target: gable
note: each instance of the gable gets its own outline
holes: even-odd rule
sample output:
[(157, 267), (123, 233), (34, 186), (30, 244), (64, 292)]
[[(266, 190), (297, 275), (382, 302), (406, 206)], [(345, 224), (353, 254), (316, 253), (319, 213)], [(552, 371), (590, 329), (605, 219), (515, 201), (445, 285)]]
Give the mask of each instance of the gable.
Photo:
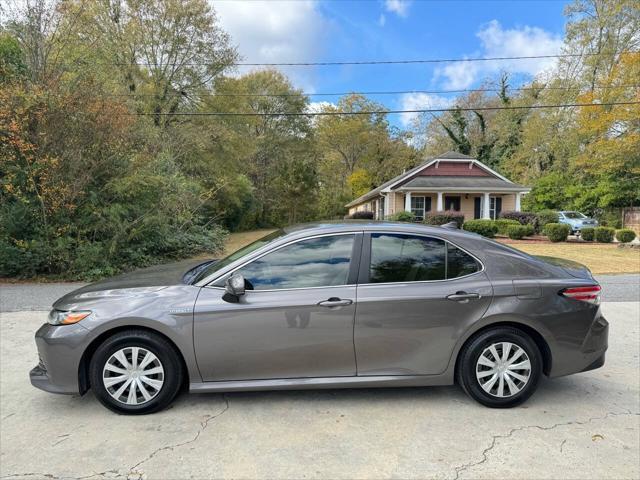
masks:
[(416, 174), (419, 176), (477, 176), (488, 177), (492, 175), (474, 163), (460, 162), (451, 162), (439, 161), (428, 166)]

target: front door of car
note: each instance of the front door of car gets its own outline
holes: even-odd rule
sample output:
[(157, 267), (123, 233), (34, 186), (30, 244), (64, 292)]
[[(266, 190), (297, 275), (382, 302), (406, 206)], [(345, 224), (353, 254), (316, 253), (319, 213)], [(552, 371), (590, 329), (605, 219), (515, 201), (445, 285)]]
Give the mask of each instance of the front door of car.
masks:
[(426, 375), (442, 373), (448, 365), (456, 341), (469, 325), (482, 317), (491, 302), (492, 286), (479, 261), (461, 249), (442, 239), (419, 235), (382, 233), (365, 234), (358, 286), (358, 304), (354, 333), (358, 375)]
[(237, 303), (229, 303), (222, 299), (224, 281), (229, 274), (218, 280), (211, 287), (203, 287), (195, 305), (194, 318), (194, 344), (199, 368), (204, 381), (225, 381), (317, 377), (351, 376), (356, 374), (353, 340), (353, 326), (356, 303), (356, 282), (362, 235), (350, 233), (319, 236), (296, 241), (269, 252), (234, 271), (245, 277), (247, 290)]

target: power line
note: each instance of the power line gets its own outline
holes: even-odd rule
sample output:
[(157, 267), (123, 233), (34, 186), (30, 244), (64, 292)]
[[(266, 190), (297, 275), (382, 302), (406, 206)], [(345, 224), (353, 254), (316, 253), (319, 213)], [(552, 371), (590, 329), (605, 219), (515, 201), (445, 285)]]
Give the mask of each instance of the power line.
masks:
[[(372, 95), (378, 95), (421, 94), (441, 94), (464, 93), (499, 92), (501, 88), (480, 88), (476, 89), (434, 90), (407, 90), (385, 91), (352, 91), (316, 93), (312, 92), (282, 93), (283, 94), (263, 93), (199, 93), (194, 96), (201, 97), (292, 97), (307, 96), (312, 97), (317, 96)], [(554, 90), (564, 91), (573, 90), (579, 90), (583, 87), (576, 86), (556, 87), (542, 87), (528, 87), (508, 88), (507, 91), (531, 91)], [(158, 94), (133, 93), (109, 94), (99, 94), (100, 97), (156, 97)], [(594, 86), (595, 89), (640, 88), (640, 85), (603, 85), (601, 86)], [(186, 97), (189, 96), (181, 92), (174, 92), (169, 96), (174, 97)]]
[(261, 116), (275, 117), (280, 116), (339, 116), (362, 115), (379, 115), (409, 113), (438, 113), (460, 111), (488, 111), (511, 110), (534, 109), (564, 108), (573, 107), (587, 107), (625, 105), (633, 105), (640, 104), (640, 101), (631, 101), (629, 102), (587, 103), (557, 104), (543, 105), (519, 106), (507, 106), (493, 107), (489, 106), (479, 107), (442, 108), (426, 109), (375, 110), (347, 112), (335, 111), (313, 112), (275, 112), (271, 113), (249, 112), (188, 112), (130, 113), (124, 115), (145, 116), (250, 116), (254, 117)]
[(419, 64), (442, 63), (467, 62), (477, 62), (494, 61), (517, 60), (582, 57), (586, 56), (603, 55), (607, 53), (585, 53), (583, 54), (559, 54), (541, 55), (519, 56), (485, 57), (458, 58), (440, 59), (424, 59), (402, 60), (381, 60), (359, 61), (339, 61), (317, 62), (285, 62), (263, 63), (249, 63), (241, 62), (234, 64), (238, 66), (325, 66), (358, 65), (379, 65), (402, 64)]
[(142, 62), (138, 61), (132, 62), (97, 62), (98, 64), (105, 65), (128, 66), (132, 65), (143, 66), (153, 66), (153, 67), (174, 65), (185, 66), (204, 66), (217, 65), (225, 67), (238, 66), (240, 67), (245, 66), (256, 67), (299, 66), (303, 67), (316, 66), (347, 66), (370, 65), (395, 65), (448, 63), (465, 62), (480, 62), (495, 61), (540, 59), (563, 58), (572, 58), (596, 56), (622, 54), (631, 52), (595, 52), (591, 53), (534, 55), (520, 56), (477, 57), (461, 58), (419, 59), (391, 60), (335, 61), (297, 62), (233, 62), (228, 64), (212, 62)]

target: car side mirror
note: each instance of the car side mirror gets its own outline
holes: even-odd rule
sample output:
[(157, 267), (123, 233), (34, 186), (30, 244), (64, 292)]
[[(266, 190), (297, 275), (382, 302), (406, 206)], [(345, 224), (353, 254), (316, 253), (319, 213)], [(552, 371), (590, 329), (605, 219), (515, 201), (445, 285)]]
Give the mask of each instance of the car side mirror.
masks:
[(226, 279), (225, 286), (225, 293), (223, 296), (223, 300), (232, 303), (239, 303), (239, 297), (245, 294), (245, 278), (241, 274), (235, 273)]

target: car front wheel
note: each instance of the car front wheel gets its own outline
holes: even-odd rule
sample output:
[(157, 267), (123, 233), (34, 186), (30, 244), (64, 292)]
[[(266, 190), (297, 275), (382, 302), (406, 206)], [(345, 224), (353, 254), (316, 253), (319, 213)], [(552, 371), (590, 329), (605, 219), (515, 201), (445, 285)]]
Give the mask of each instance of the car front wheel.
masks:
[(542, 372), (542, 359), (539, 349), (529, 335), (519, 329), (508, 327), (497, 327), (486, 330), (471, 338), (466, 344), (460, 354), (458, 365), (457, 380), (467, 394), (483, 405), (494, 408), (506, 408), (516, 406), (527, 400), (536, 389)]
[(145, 330), (129, 330), (116, 333), (103, 342), (94, 353), (90, 365), (90, 377), (91, 385), (98, 400), (112, 411), (123, 414), (143, 414), (152, 413), (167, 407), (176, 396), (182, 383), (183, 374), (181, 362), (175, 349), (164, 337)]

